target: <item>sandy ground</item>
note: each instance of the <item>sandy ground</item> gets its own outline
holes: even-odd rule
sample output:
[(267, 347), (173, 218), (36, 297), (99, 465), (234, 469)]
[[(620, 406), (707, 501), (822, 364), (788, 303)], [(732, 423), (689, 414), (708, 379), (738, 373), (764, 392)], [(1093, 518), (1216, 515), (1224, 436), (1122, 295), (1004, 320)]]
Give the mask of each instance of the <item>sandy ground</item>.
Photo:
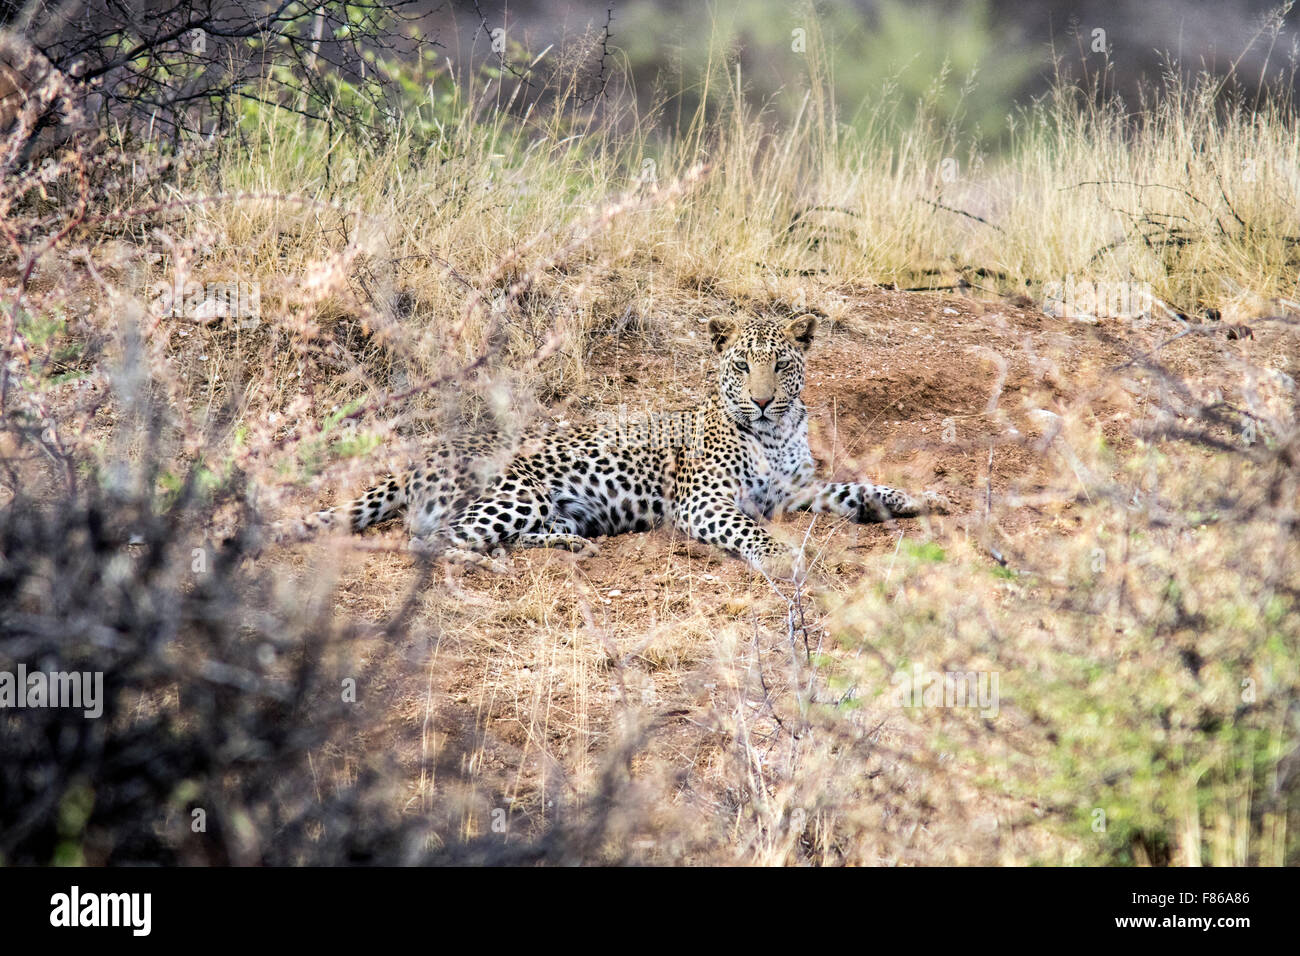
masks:
[[(345, 744), (337, 756), (346, 763), (376, 749), (396, 756), (404, 769), (407, 808), (445, 812), (467, 837), (488, 831), (494, 810), (504, 809), (511, 834), (527, 835), (590, 797), (594, 780), (633, 711), (643, 742), (630, 774), (656, 780), (657, 811), (686, 813), (701, 821), (724, 819), (731, 810), (723, 768), (740, 718), (756, 747), (780, 748), (778, 689), (792, 679), (787, 604), (741, 563), (664, 530), (600, 541), (601, 554), (587, 559), (540, 551), (513, 552), (509, 577), (473, 570), (448, 570), (418, 596), (415, 635), (399, 647), (377, 640), (358, 650), (367, 707), (377, 709), (383, 729)], [(805, 399), (813, 418), (813, 448), (830, 475), (857, 475), (908, 489), (941, 489), (958, 504), (954, 515), (865, 527), (808, 515), (786, 520), (779, 531), (807, 538), (825, 553), (815, 581), (824, 594), (843, 593), (864, 576), (886, 574), (901, 537), (942, 542), (976, 533), (1011, 562), (1026, 536), (1069, 534), (1069, 507), (1005, 506), (1008, 500), (1040, 490), (1058, 470), (1021, 437), (1043, 432), (1042, 409), (1056, 413), (1081, 400), (1111, 441), (1122, 448), (1151, 385), (1138, 367), (1099, 375), (1179, 332), (1173, 320), (1107, 319), (1095, 324), (1049, 317), (1031, 306), (948, 295), (841, 289), (836, 321), (824, 323), (810, 357)], [(589, 411), (627, 403), (630, 409), (688, 407), (704, 395), (709, 358), (702, 324), (687, 319), (652, 336), (611, 335), (592, 344)], [(411, 560), (403, 554), (345, 553), (338, 601), (348, 613), (379, 622), (399, 604), (411, 580)], [(1296, 341), (1281, 330), (1257, 328), (1252, 339), (1189, 335), (1160, 350), (1167, 364), (1230, 388), (1226, 359), (1242, 351), (1259, 361), (1296, 356)], [(896, 709), (874, 726), (882, 783), (916, 803), (920, 784), (900, 769), (890, 780), (891, 753), (918, 743)], [(961, 826), (1004, 826), (1034, 808), (1004, 804), (974, 810)], [(825, 638), (826, 617), (813, 600), (804, 637), (815, 644)], [(309, 545), (278, 556), (304, 570), (320, 561), (321, 551)], [(690, 848), (667, 850), (645, 838), (646, 859), (691, 859)], [(991, 530), (979, 521), (990, 498), (1000, 503)], [(963, 862), (959, 848), (929, 862)], [(401, 543), (399, 527), (372, 536)]]

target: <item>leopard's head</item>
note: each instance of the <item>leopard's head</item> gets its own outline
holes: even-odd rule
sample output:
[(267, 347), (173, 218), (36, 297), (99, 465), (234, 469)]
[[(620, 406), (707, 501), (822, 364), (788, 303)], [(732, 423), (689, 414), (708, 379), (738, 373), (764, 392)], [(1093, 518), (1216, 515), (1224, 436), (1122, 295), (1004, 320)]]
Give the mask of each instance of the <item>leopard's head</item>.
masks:
[(756, 318), (743, 321), (722, 317), (713, 318), (708, 325), (714, 348), (719, 356), (719, 394), (725, 412), (737, 422), (754, 425), (780, 421), (797, 401), (804, 385), (805, 359), (814, 335), (816, 320), (812, 314), (804, 314), (785, 322), (764, 318)]

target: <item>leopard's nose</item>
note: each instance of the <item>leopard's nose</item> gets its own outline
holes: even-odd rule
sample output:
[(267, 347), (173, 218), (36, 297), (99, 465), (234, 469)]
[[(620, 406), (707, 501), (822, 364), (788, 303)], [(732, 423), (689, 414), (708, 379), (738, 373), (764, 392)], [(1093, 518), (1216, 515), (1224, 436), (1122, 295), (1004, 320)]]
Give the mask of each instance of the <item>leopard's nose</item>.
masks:
[(771, 402), (773, 398), (769, 397), (764, 399), (754, 398), (751, 399), (756, 406), (761, 410), (764, 410)]

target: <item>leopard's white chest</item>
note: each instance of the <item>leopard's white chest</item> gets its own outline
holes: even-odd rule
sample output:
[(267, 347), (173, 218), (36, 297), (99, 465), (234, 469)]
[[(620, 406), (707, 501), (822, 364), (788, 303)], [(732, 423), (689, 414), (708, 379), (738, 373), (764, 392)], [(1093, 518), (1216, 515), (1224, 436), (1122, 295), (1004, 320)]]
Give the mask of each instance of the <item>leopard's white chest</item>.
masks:
[(798, 423), (773, 434), (750, 434), (745, 436), (745, 473), (742, 478), (743, 491), (742, 508), (755, 517), (771, 517), (777, 506), (789, 498), (802, 482), (810, 456), (807, 440), (806, 419), (801, 419)]

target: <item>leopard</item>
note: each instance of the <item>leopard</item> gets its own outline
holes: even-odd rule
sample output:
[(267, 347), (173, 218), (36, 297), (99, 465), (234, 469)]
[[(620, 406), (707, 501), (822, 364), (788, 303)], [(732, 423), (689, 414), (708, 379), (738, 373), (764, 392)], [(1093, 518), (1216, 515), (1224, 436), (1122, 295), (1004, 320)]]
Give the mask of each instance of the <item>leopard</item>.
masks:
[(654, 428), (612, 422), (608, 415), (587, 423), (554, 422), (532, 427), (513, 445), (495, 434), (466, 434), (434, 443), (421, 465), (384, 478), (348, 504), (311, 514), (303, 524), (310, 529), (342, 527), (356, 534), (404, 513), (412, 550), (501, 572), (511, 571), (499, 561), (510, 550), (536, 548), (561, 549), (581, 556), (599, 553), (594, 538), (668, 527), (740, 559), (762, 573), (787, 575), (802, 566), (802, 553), (775, 538), (765, 523), (787, 512), (808, 511), (869, 523), (948, 512), (949, 500), (933, 490), (914, 495), (890, 486), (819, 479), (809, 444), (809, 413), (802, 399), (807, 359), (819, 321), (811, 312), (793, 316), (714, 316), (706, 325), (716, 360), (716, 377), (704, 401)]

